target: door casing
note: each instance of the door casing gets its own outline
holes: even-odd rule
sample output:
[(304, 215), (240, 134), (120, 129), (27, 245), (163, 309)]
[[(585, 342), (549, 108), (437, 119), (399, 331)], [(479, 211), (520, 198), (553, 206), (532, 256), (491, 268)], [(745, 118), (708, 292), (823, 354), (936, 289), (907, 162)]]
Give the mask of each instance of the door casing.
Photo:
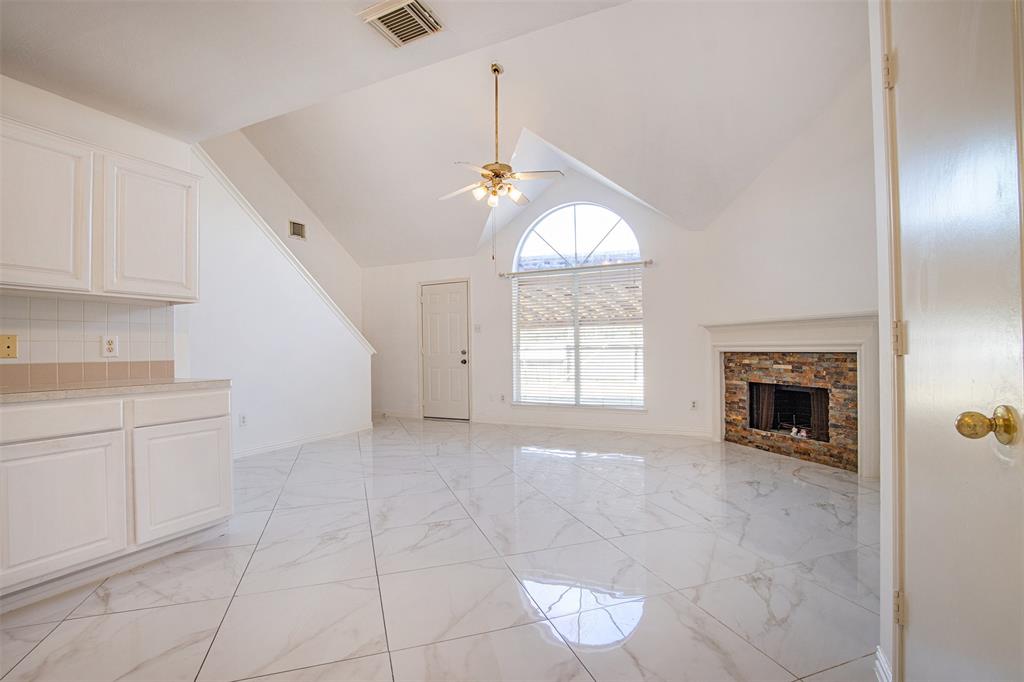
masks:
[(469, 362), (467, 368), (467, 381), (468, 421), (472, 421), (473, 415), (473, 392), (472, 371), (474, 354), (472, 344), (472, 338), (473, 334), (471, 289), (469, 277), (456, 277), (436, 280), (419, 281), (416, 286), (417, 344), (416, 354), (417, 360), (418, 389), (417, 402), (417, 418), (424, 419), (424, 399), (425, 391), (423, 373), (423, 290), (426, 286), (442, 284), (465, 283), (467, 292), (466, 299), (467, 341), (467, 347)]

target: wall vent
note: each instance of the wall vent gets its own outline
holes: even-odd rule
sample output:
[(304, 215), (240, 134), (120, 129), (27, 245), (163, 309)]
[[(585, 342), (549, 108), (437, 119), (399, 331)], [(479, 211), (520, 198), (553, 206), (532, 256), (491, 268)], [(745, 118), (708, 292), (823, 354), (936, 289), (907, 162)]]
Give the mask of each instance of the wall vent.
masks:
[(359, 13), (361, 18), (376, 29), (394, 46), (398, 47), (428, 35), (441, 31), (442, 27), (429, 8), (418, 0), (391, 0), (391, 1), (379, 3)]
[(302, 240), (306, 240), (306, 225), (294, 221), (290, 221), (289, 226), (289, 237)]

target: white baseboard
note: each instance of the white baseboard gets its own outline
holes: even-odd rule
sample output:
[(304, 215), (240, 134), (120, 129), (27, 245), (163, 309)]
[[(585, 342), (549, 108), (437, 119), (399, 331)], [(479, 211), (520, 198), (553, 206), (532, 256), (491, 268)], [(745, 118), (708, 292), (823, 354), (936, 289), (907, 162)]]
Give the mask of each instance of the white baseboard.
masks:
[(420, 419), (421, 415), (416, 412), (409, 412), (398, 410), (383, 410), (374, 413), (374, 418), (388, 418), (411, 419)]
[(343, 431), (312, 435), (293, 440), (258, 446), (244, 450), (235, 450), (233, 453), (233, 458), (238, 459), (254, 455), (266, 453), (291, 447), (296, 447), (309, 442), (339, 437), (355, 433), (372, 428), (372, 422), (355, 429)]
[(547, 428), (560, 428), (578, 430), (623, 432), (654, 435), (670, 435), (690, 437), (708, 440), (712, 440), (712, 434), (708, 431), (675, 428), (671, 427), (647, 427), (615, 425), (602, 427), (595, 425), (573, 424), (557, 424), (538, 422), (526, 419), (506, 419), (472, 418), (472, 422), (487, 424)]
[(874, 670), (878, 682), (893, 682), (893, 676), (891, 667), (881, 647), (876, 647), (874, 662)]

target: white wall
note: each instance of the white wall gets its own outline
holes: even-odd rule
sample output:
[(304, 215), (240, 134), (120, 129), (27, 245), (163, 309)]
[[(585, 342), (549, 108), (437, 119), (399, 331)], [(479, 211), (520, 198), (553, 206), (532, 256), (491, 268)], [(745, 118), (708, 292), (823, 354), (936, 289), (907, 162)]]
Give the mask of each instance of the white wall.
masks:
[[(192, 170), (203, 177), (200, 210), (200, 303), (176, 308), (176, 371), (179, 376), (232, 378), (233, 447), (238, 456), (314, 438), (366, 428), (370, 426), (370, 354), (360, 340), (311, 287), (289, 259), (238, 202), (227, 186), (195, 155)], [(248, 425), (240, 428), (238, 416), (246, 414)]]
[[(710, 435), (708, 339), (703, 323), (792, 317), (870, 311), (876, 308), (873, 180), (870, 97), (866, 68), (824, 112), (704, 231), (683, 230), (659, 214), (592, 180), (573, 173), (556, 183), (496, 237), (497, 262), (492, 263), (489, 243), (471, 257), (363, 269), (364, 332), (379, 351), (373, 362), (373, 411), (418, 415), (417, 283), (464, 277), (470, 278), (471, 323), (480, 327), (471, 333), (472, 418), (481, 421), (627, 429), (699, 435)], [(605, 205), (623, 216), (637, 234), (642, 256), (656, 261), (645, 273), (646, 410), (642, 412), (589, 409), (511, 406), (511, 284), (495, 273), (510, 270), (517, 242), (533, 220), (550, 207), (571, 201), (591, 201)], [(698, 410), (690, 410), (690, 400), (698, 400)]]
[[(335, 302), (358, 327), (361, 323), (362, 287), (361, 269), (349, 253), (325, 227), (321, 221), (265, 159), (242, 132), (238, 131), (203, 142), (201, 146), (233, 184), (268, 223)], [(291, 220), (306, 224), (307, 240), (303, 241), (287, 237)]]
[(706, 263), (706, 282), (714, 282), (715, 304), (708, 311), (705, 321), (724, 322), (876, 310), (877, 304), (874, 184), (870, 78), (866, 64), (823, 114), (811, 123), (731, 205), (708, 226), (713, 249)]

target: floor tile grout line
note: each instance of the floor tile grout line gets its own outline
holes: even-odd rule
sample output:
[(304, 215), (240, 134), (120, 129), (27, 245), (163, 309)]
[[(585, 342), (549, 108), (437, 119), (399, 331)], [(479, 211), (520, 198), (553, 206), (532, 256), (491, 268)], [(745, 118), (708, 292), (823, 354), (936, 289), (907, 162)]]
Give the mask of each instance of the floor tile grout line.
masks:
[[(758, 651), (772, 661), (781, 668), (791, 675), (797, 680), (797, 675), (770, 656), (745, 638), (741, 635), (730, 628), (724, 623), (703, 608), (689, 600), (686, 596), (682, 594), (682, 589), (676, 588), (670, 583), (666, 580), (665, 580), (659, 575), (651, 569), (641, 562), (640, 562), (633, 557), (627, 553), (623, 552), (627, 556), (631, 559), (635, 561), (646, 569), (650, 571), (654, 576), (661, 578), (665, 582), (671, 587), (675, 593), (679, 594), (679, 596), (686, 600), (705, 613), (728, 630), (737, 636), (741, 640), (746, 643), (750, 646)], [(586, 473), (594, 475), (603, 480), (616, 486), (621, 488), (623, 486), (619, 486), (615, 482), (607, 479), (599, 474), (592, 474), (592, 472), (588, 472), (574, 463), (573, 465), (578, 469)], [(835, 593), (821, 585), (818, 585), (821, 587), (841, 598), (842, 598), (851, 603), (870, 613), (870, 611), (862, 606), (851, 601), (842, 596)], [(791, 566), (797, 564), (802, 564), (801, 560), (790, 564), (785, 564), (784, 566)], [(750, 575), (754, 573), (764, 572), (760, 570), (758, 571), (753, 571), (743, 575)], [(656, 531), (644, 531), (644, 532), (632, 534), (633, 535), (638, 535), (643, 534), (647, 532), (658, 532)], [(764, 570), (773, 570), (777, 568), (782, 568), (783, 566), (772, 566), (772, 568)], [(605, 538), (601, 536), (604, 541), (609, 542), (611, 541), (611, 538)], [(571, 515), (572, 514), (571, 510), (565, 509), (565, 511)], [(629, 537), (630, 535), (625, 534), (618, 537)], [(540, 490), (541, 494), (546, 496), (543, 490)], [(614, 543), (610, 543), (614, 546), (621, 551)], [(585, 611), (577, 611), (576, 614), (582, 613)], [(559, 637), (562, 634), (555, 628), (556, 632), (559, 632)], [(669, 530), (670, 528), (660, 529), (658, 530)], [(550, 500), (557, 505), (558, 503), (553, 500)], [(697, 525), (693, 522), (688, 525)], [(820, 555), (823, 556), (830, 556), (830, 554)], [(733, 576), (733, 578), (740, 577), (744, 577), (742, 576)], [(763, 557), (759, 557), (765, 560), (770, 561)], [(724, 578), (721, 580), (726, 580), (731, 578)], [(755, 553), (751, 553), (757, 556), (760, 556)], [(655, 506), (661, 507), (655, 503)], [(551, 620), (549, 617), (548, 619), (549, 623)], [(691, 588), (682, 588), (685, 589), (693, 589)], [(566, 641), (567, 647), (569, 643)], [(581, 664), (584, 663), (580, 659)], [(842, 550), (845, 551), (852, 551), (850, 550)], [(719, 582), (717, 581), (710, 581), (713, 582)], [(598, 610), (596, 609), (589, 609), (592, 610)], [(668, 509), (669, 513), (672, 513)], [(514, 570), (513, 572), (514, 576), (515, 574)], [(516, 576), (518, 581), (518, 574), (517, 576)], [(704, 584), (710, 584), (709, 582)], [(811, 674), (817, 674), (816, 672)], [(564, 638), (563, 636), (563, 641), (565, 641)], [(736, 544), (735, 542), (731, 544)], [(821, 558), (820, 556), (816, 558)], [(814, 584), (819, 584), (815, 582)], [(877, 613), (873, 615), (878, 615)], [(856, 660), (855, 658), (851, 660)], [(510, 570), (512, 570), (510, 566)], [(579, 522), (583, 523), (582, 521)], [(570, 648), (571, 651), (571, 645)]]
[(684, 594), (682, 590), (675, 590), (677, 595), (718, 623), (723, 627), (749, 646), (763, 655), (789, 674), (796, 680), (801, 679), (794, 672), (781, 663), (729, 626), (706, 609), (689, 598)]
[(272, 672), (250, 677), (240, 678), (233, 682), (246, 682), (258, 680), (273, 676), (297, 672), (312, 669), (322, 666), (326, 666), (355, 661), (371, 658), (377, 656), (387, 655), (389, 651), (384, 651), (339, 659), (322, 663), (317, 663), (276, 672)]
[[(363, 485), (367, 516), (367, 524), (370, 531), (370, 548), (374, 563), (375, 575), (377, 587), (381, 618), (381, 622), (385, 638), (385, 648), (387, 653), (392, 682), (394, 682), (394, 664), (391, 655), (391, 650), (390, 641), (387, 630), (387, 619), (384, 606), (379, 565), (376, 553), (374, 534), (372, 526), (372, 518), (365, 477), (363, 480)], [(361, 440), (359, 445), (361, 461), (363, 453)]]
[(529, 600), (543, 617), (543, 622), (547, 623), (587, 673), (593, 681), (597, 679), (586, 666), (575, 650), (573, 649), (554, 625), (546, 612), (529, 591), (518, 575), (509, 564), (506, 556), (502, 554), (487, 535), (480, 527), (475, 518), (472, 517), (462, 501), (449, 486), (449, 491), (454, 496), (479, 532), (490, 545), (492, 549), (505, 566), (509, 573)]
[[(417, 447), (415, 451), (407, 454), (411, 457), (423, 457), (436, 474), (440, 476), (440, 470), (445, 467), (461, 467), (461, 463), (457, 461), (457, 457), (446, 458), (439, 462), (435, 460), (435, 456), (445, 454), (440, 451), (446, 442), (460, 442), (468, 439), (470, 449), (466, 452), (453, 452), (449, 454), (456, 455), (464, 454), (468, 455), (483, 454), (487, 456), (489, 461), (502, 468), (511, 471), (517, 479), (508, 485), (521, 483), (538, 492), (538, 498), (547, 500), (557, 508), (565, 512), (583, 525), (589, 528), (589, 525), (581, 520), (569, 509), (540, 489), (533, 483), (523, 478), (513, 464), (507, 466), (498, 457), (504, 454), (505, 446), (494, 446), (498, 449), (481, 447), (473, 436), (471, 431), (465, 433), (465, 439), (461, 432), (452, 431), (449, 436), (439, 432), (429, 433), (421, 430), (414, 436), (410, 430), (410, 426), (401, 421), (397, 421), (399, 426), (408, 438), (408, 441), (381, 442), (381, 447), (386, 450), (392, 446), (399, 447), (412, 446)], [(229, 611), (235, 597), (239, 596), (238, 591), (244, 577), (251, 565), (256, 549), (264, 536), (270, 520), (275, 513), (286, 508), (280, 506), (284, 488), (301, 460), (302, 446), (296, 450), (296, 455), (293, 459), (283, 483), (278, 487), (275, 501), (269, 510), (253, 510), (259, 513), (267, 512), (267, 517), (263, 529), (252, 550), (233, 593), (229, 599), (227, 606), (204, 657), (196, 676), (196, 680), (208, 658), (209, 654)], [(499, 552), (487, 535), (483, 534), (488, 543), (495, 552), (496, 558), (501, 559), (507, 569), (511, 572), (521, 589), (525, 589), (523, 582), (509, 564), (512, 557), (540, 552), (556, 550), (574, 546), (599, 542), (612, 545), (618, 551), (624, 554), (641, 566), (648, 568), (644, 564), (619, 548), (613, 542), (619, 537), (627, 537), (680, 528), (680, 526), (671, 526), (671, 527), (640, 531), (620, 535), (613, 537), (606, 537), (600, 533), (596, 533), (597, 537), (591, 540), (557, 547), (547, 547), (506, 555)], [(756, 570), (746, 574), (771, 571), (783, 568), (789, 568), (799, 571), (799, 567), (804, 566), (809, 562), (831, 556), (855, 551), (867, 545), (857, 542), (854, 547), (836, 552), (828, 552), (811, 558), (793, 561), (787, 563), (777, 564), (768, 560), (770, 567)], [(792, 675), (793, 673), (781, 664), (727, 625), (704, 608), (693, 603), (682, 592), (691, 588), (676, 588), (672, 585), (672, 590), (661, 594), (675, 593), (698, 608), (698, 610), (706, 614), (713, 620), (719, 623), (727, 630), (731, 632), (744, 642), (764, 655)], [(622, 486), (606, 474), (598, 474), (574, 461), (571, 466), (576, 475), (582, 474), (600, 479), (609, 484), (624, 490), (625, 494), (632, 498), (644, 495), (641, 493), (637, 494)], [(483, 533), (481, 528), (477, 522), (477, 517), (469, 513), (466, 505), (447, 481), (442, 477), (446, 490), (458, 503), (466, 515), (466, 519), (472, 522), (479, 532)], [(381, 585), (381, 573), (377, 564), (375, 550), (373, 550), (375, 563), (375, 574), (377, 579), (379, 598), (381, 602), (381, 612), (384, 623), (387, 652), (390, 660), (391, 649), (386, 630), (387, 626), (387, 620), (384, 615)], [(865, 611), (877, 616), (874, 612), (849, 598), (836, 592), (825, 584), (807, 576), (808, 581), (851, 604), (859, 607)], [(366, 505), (367, 523), (371, 539), (371, 549), (373, 545), (374, 531), (370, 522), (370, 502), (368, 498), (366, 477), (364, 474), (361, 478), (364, 494), (362, 502)], [(356, 435), (359, 449), (360, 461), (365, 463), (368, 455), (372, 457), (372, 453), (367, 453), (361, 439), (372, 438), (372, 430), (362, 436)], [(45, 641), (64, 621), (73, 620), (70, 614), (76, 609), (72, 609), (64, 618), (57, 622), (47, 635), (34, 646), (33, 650)], [(531, 625), (530, 622), (518, 625), (514, 625), (465, 636), (469, 637)], [(573, 653), (585, 671), (587, 669), (566, 638), (558, 631), (559, 637)], [(215, 548), (204, 548), (197, 550), (187, 548), (180, 551), (192, 551), (236, 549), (247, 545), (230, 546)], [(329, 506), (335, 502), (326, 502), (318, 504), (292, 508), (287, 509), (301, 510)], [(576, 611), (572, 614), (565, 614), (571, 616), (592, 611), (610, 608), (606, 606), (597, 606)], [(538, 620), (533, 623), (546, 622), (553, 626), (552, 617), (548, 616), (542, 609), (538, 608), (539, 613), (543, 615), (543, 619)], [(79, 608), (96, 590), (105, 581), (101, 581), (93, 590), (89, 592), (75, 608)], [(423, 567), (427, 569), (454, 565), (462, 563), (468, 563), (481, 560), (470, 560), (451, 563), (435, 567)], [(495, 487), (493, 484), (483, 486), (475, 486), (466, 490), (482, 490)], [(731, 576), (715, 581), (710, 581), (704, 585), (710, 584), (721, 581), (739, 578), (744, 576)], [(836, 664), (832, 668), (844, 665), (864, 657), (858, 656), (845, 662)], [(406, 494), (402, 493), (385, 499), (398, 499), (409, 498)], [(163, 608), (169, 605), (162, 605), (140, 609), (129, 609), (129, 611)], [(352, 660), (372, 656), (377, 654), (367, 654), (363, 656), (357, 656), (350, 659), (338, 659), (341, 660)], [(463, 638), (459, 637), (417, 646), (423, 646)], [(690, 522), (684, 517), (680, 517), (682, 521), (687, 521), (687, 526), (695, 524), (697, 522)], [(640, 596), (635, 599), (626, 601), (639, 601), (647, 598), (647, 596)], [(424, 569), (407, 569), (396, 573), (401, 573)], [(529, 599), (536, 605), (536, 600), (526, 591)], [(293, 586), (294, 590), (310, 586), (307, 585)], [(12, 669), (16, 668), (24, 660), (23, 656)], [(831, 668), (824, 668), (823, 670), (808, 674), (813, 675)], [(417, 647), (404, 647), (395, 651), (398, 651)], [(505, 428), (505, 432), (512, 433), (511, 429)], [(656, 507), (664, 509), (656, 503), (652, 503)], [(97, 616), (109, 615), (111, 614), (93, 614)], [(280, 590), (268, 590), (264, 592), (274, 592)], [(392, 664), (392, 679), (394, 676), (394, 669)], [(828, 490), (825, 486), (815, 486)], [(324, 584), (340, 581), (328, 581)], [(478, 454), (473, 448), (480, 450)], [(666, 509), (667, 513), (675, 513)], [(300, 669), (314, 666), (304, 666)], [(656, 577), (658, 574), (651, 571)], [(276, 673), (267, 673), (268, 676)], [(381, 453), (382, 458), (386, 453)], [(406, 457), (406, 452), (401, 454)], [(25, 655), (30, 655), (32, 650)], [(516, 455), (513, 454), (513, 462)], [(407, 524), (411, 525), (422, 525), (420, 524)], [(210, 601), (208, 600), (195, 600), (199, 601)], [(870, 656), (870, 653), (863, 655)], [(839, 537), (843, 536), (835, 534)]]
[(241, 573), (213, 635), (193, 678), (193, 682), (197, 682), (222, 627), (238, 592), (239, 587), (244, 579), (272, 517), (282, 494), (288, 478), (294, 468), (298, 455), (301, 450), (300, 446), (275, 500), (274, 506), (270, 511), (258, 538)]
[[(7, 672), (0, 676), (0, 680), (6, 679), (10, 674), (14, 672), (21, 663), (38, 647), (55, 632), (58, 627), (63, 624), (64, 620), (56, 622), (32, 625), (20, 626), (18, 627), (38, 627), (46, 625), (53, 625), (47, 632), (46, 635), (34, 644), (23, 656), (19, 657), (17, 661)], [(10, 630), (18, 628), (4, 628)]]
[[(110, 577), (109, 576), (101, 580), (59, 620), (53, 622), (53, 627), (48, 631), (46, 635), (33, 645), (7, 672), (0, 676), (0, 680), (6, 679), (30, 654), (55, 632), (57, 628), (70, 619), (70, 616), (88, 600)], [(33, 624), (36, 625), (46, 625), (50, 623)], [(29, 627), (34, 625), (26, 625), (22, 627)]]
[(85, 614), (75, 617), (68, 616), (67, 621), (79, 621), (89, 619), (115, 615), (125, 613), (134, 613), (144, 611), (153, 611), (159, 609), (175, 607), (217, 601), (230, 598), (229, 594), (221, 597), (210, 597), (166, 604), (161, 604), (132, 608), (120, 609), (115, 611), (111, 611), (91, 614)]
[(827, 672), (862, 659), (870, 657), (874, 660), (874, 653), (863, 654), (843, 662), (808, 674), (801, 678), (798, 678), (797, 682), (803, 682), (816, 675)]
[[(482, 534), (482, 529), (480, 529), (478, 524), (476, 524), (476, 519), (473, 515), (469, 514), (469, 512), (465, 505), (462, 501), (458, 496), (454, 494), (454, 489), (451, 488), (449, 484), (445, 481), (448, 490), (452, 495), (459, 503), (462, 507), (468, 518), (474, 522), (474, 523), (481, 532)], [(546, 494), (541, 490), (537, 489), (533, 484), (525, 480), (522, 481), (532, 488), (538, 490), (541, 496), (547, 499), (553, 504), (557, 507), (562, 509), (575, 518), (571, 511), (562, 507), (559, 503), (552, 499)], [(753, 571), (749, 573), (743, 575), (749, 575), (750, 573), (763, 572), (763, 570), (772, 570), (776, 568), (780, 568), (786, 566), (792, 566), (803, 563), (801, 561), (795, 561), (788, 564), (778, 565), (774, 565), (767, 569), (762, 569), (758, 571)], [(643, 534), (649, 532), (656, 532), (659, 530), (668, 530), (679, 526), (674, 526), (664, 529), (656, 529), (652, 531), (641, 531), (637, 533), (623, 535), (617, 537), (627, 537), (630, 535), (634, 535)], [(490, 540), (485, 534), (484, 536), (500, 558), (504, 560), (506, 556), (497, 551), (497, 549)], [(470, 562), (457, 562), (450, 564), (444, 564), (440, 566), (432, 567), (426, 567), (427, 569), (432, 568), (439, 568), (444, 566), (448, 566), (455, 565), (462, 563), (472, 563)], [(545, 551), (549, 549), (558, 549), (558, 547), (553, 548), (545, 548), (538, 550), (532, 550), (528, 552), (516, 553), (517, 554), (525, 554), (532, 553), (538, 551)], [(508, 562), (504, 561), (507, 568), (512, 572), (513, 576), (515, 576), (517, 581), (518, 581), (522, 584), (518, 577), (508, 564)], [(608, 543), (613, 538), (605, 538), (599, 534), (600, 539), (596, 541), (602, 541)], [(604, 477), (594, 474), (599, 478), (601, 478), (607, 482), (617, 486), (615, 482), (604, 478)], [(419, 451), (420, 455), (426, 457), (430, 461), (430, 456), (423, 453), (422, 447), (422, 443)], [(578, 469), (586, 473), (591, 473), (580, 467), (574, 465), (576, 469)], [(497, 487), (495, 486), (491, 486), (480, 486), (475, 489), (482, 489), (490, 487)], [(651, 570), (641, 562), (638, 561), (636, 562), (648, 570)], [(493, 456), (488, 450), (484, 450), (485, 454), (488, 454), (493, 460)], [(596, 610), (601, 607), (598, 607), (594, 609), (586, 609), (582, 611), (576, 612), (579, 613), (591, 610)], [(432, 462), (431, 463), (436, 471), (438, 470), (438, 465)], [(503, 465), (505, 469), (509, 469), (515, 472), (514, 468)], [(695, 525), (697, 522), (687, 522), (686, 526), (687, 525)], [(676, 588), (670, 585), (670, 587), (673, 587), (673, 591), (680, 592), (680, 589)], [(632, 560), (636, 561), (633, 557), (629, 556), (627, 553), (623, 553), (627, 556)], [(421, 570), (426, 570), (424, 569), (409, 569), (410, 571)], [(420, 646), (428, 646), (433, 643), (427, 643), (429, 644), (419, 645)], [(394, 573), (400, 573), (407, 572), (409, 571), (400, 571)], [(741, 577), (743, 576), (732, 576), (729, 578)], [(628, 490), (626, 492), (632, 496), (636, 495), (632, 495)], [(744, 642), (748, 641), (741, 637), (740, 637)], [(681, 520), (686, 521), (686, 519), (679, 517)], [(407, 524), (410, 525), (423, 525), (421, 524)], [(706, 584), (710, 584), (710, 582), (718, 582), (716, 581), (710, 581)], [(499, 630), (493, 630), (489, 632), (501, 631)], [(588, 544), (586, 543), (573, 543), (576, 544)], [(823, 556), (829, 556), (830, 554), (824, 554)], [(841, 552), (830, 553), (833, 554), (837, 554)], [(441, 641), (451, 641), (449, 640), (438, 640)], [(657, 574), (652, 571), (653, 574), (657, 576)], [(730, 579), (728, 578), (723, 578), (722, 580)], [(549, 620), (545, 614), (545, 619)], [(415, 647), (405, 647), (408, 648), (417, 648)], [(852, 550), (843, 550), (844, 552)], [(835, 595), (841, 597), (843, 595)], [(854, 605), (860, 606), (858, 603)], [(519, 627), (517, 626), (509, 626), (512, 627)], [(588, 541), (591, 542), (597, 542), (595, 541)], [(609, 543), (612, 544), (614, 547), (614, 543)], [(477, 633), (480, 634), (486, 634), (484, 633)], [(400, 495), (395, 497), (401, 497)], [(687, 587), (682, 589), (688, 589)], [(508, 629), (507, 627), (502, 629)], [(500, 461), (498, 464), (501, 465)], [(452, 465), (455, 466), (460, 466), (458, 465)], [(582, 522), (577, 518), (578, 521)], [(622, 552), (621, 548), (619, 551)], [(508, 555), (511, 556), (516, 556), (514, 555)], [(765, 557), (760, 557), (763, 559)], [(845, 601), (849, 601), (848, 599)], [(440, 473), (440, 471), (437, 472)], [(410, 436), (411, 438), (411, 433)], [(659, 505), (654, 505), (657, 506)], [(731, 543), (734, 544), (736, 543)], [(524, 588), (525, 590), (525, 585)], [(820, 586), (823, 587), (825, 586)], [(532, 595), (531, 598), (532, 600)], [(863, 608), (865, 607), (860, 607)]]

